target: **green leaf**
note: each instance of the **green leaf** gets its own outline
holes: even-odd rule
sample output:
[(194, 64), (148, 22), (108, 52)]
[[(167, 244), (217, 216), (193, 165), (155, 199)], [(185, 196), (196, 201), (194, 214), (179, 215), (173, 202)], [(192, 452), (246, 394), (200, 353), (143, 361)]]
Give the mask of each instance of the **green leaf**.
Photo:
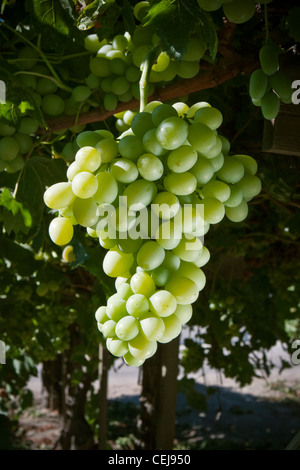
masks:
[(195, 19), (186, 8), (182, 7), (182, 2), (178, 0), (166, 0), (158, 1), (156, 0), (150, 7), (144, 21), (144, 25), (153, 25), (157, 34), (161, 40), (163, 48), (169, 55), (171, 57), (177, 60), (182, 60), (187, 48), (191, 33), (194, 29), (195, 25)]
[(43, 197), (46, 187), (58, 182), (66, 180), (66, 167), (65, 162), (61, 159), (52, 159), (45, 157), (36, 156), (27, 160), (23, 168), (16, 194), (16, 199), (26, 204), (31, 213), (35, 225), (39, 225), (41, 221), (42, 215), (45, 208)]
[(27, 247), (25, 245), (21, 245), (8, 238), (7, 236), (0, 236), (0, 255), (1, 259), (7, 259), (14, 265), (16, 273), (23, 276), (31, 275), (34, 270), (39, 266), (38, 261), (35, 261), (33, 252)]
[(7, 188), (4, 188), (0, 196), (0, 206), (4, 208), (4, 210), (0, 212), (0, 220), (2, 219), (4, 223), (4, 226), (8, 234), (9, 235), (13, 230), (16, 234), (21, 231), (27, 233), (32, 224), (32, 218), (30, 212), (25, 208), (24, 208), (23, 204), (15, 199)]
[(63, 0), (59, 1), (55, 0), (27, 0), (26, 5), (29, 12), (32, 24), (41, 35), (41, 39), (42, 49), (49, 49), (59, 53), (63, 54), (67, 51), (74, 51), (83, 45), (83, 38), (81, 34), (78, 34), (78, 31), (74, 23), (75, 15), (75, 10), (73, 2), (70, 0)]

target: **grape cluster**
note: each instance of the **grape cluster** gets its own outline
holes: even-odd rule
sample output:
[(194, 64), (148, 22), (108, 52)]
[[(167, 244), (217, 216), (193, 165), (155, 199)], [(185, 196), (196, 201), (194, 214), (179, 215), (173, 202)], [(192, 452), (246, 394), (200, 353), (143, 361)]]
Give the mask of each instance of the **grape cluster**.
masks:
[(281, 50), (273, 41), (269, 40), (260, 49), (259, 54), (260, 68), (256, 69), (250, 76), (249, 89), (249, 94), (254, 105), (260, 107), (263, 115), (265, 119), (270, 120), (275, 119), (279, 111), (281, 101), (282, 102), (287, 103), (291, 103), (292, 95), (292, 81), (280, 68), (280, 61), (279, 61)]
[(107, 250), (103, 260), (103, 269), (106, 275), (115, 279), (116, 292), (95, 313), (97, 324), (106, 341), (107, 349), (116, 357), (122, 357), (128, 365), (138, 366), (155, 353), (158, 343), (166, 343), (179, 335), (184, 325), (192, 316), (192, 304), (197, 300), (206, 280), (202, 267), (209, 261), (210, 254), (203, 240), (211, 225), (218, 223), (225, 217), (236, 223), (247, 218), (249, 201), (261, 191), (261, 181), (256, 175), (257, 167), (256, 161), (248, 155), (230, 155), (230, 143), (218, 132), (223, 120), (222, 112), (204, 101), (190, 106), (181, 101), (172, 105), (155, 101), (147, 104), (143, 111), (132, 115), (130, 127), (115, 140), (108, 130), (85, 131), (77, 135), (78, 150), (67, 171), (68, 181), (54, 184), (45, 191), (44, 201), (49, 208), (58, 212), (49, 224), (49, 235), (54, 243), (65, 247), (71, 242), (76, 224), (85, 228), (88, 235), (99, 240), (100, 245)]
[[(86, 49), (95, 54), (90, 58), (90, 73), (85, 81), (88, 88), (101, 90), (103, 105), (106, 110), (113, 111), (117, 106), (119, 102), (127, 102), (134, 98), (140, 100), (140, 89), (139, 84), (141, 76), (141, 66), (147, 54), (159, 41), (153, 26), (140, 24), (136, 28), (132, 36), (128, 32), (123, 35), (118, 34), (109, 41), (105, 39), (100, 43), (96, 34), (92, 34), (86, 37), (85, 45)], [(197, 75), (200, 69), (200, 61), (204, 56), (207, 50), (207, 45), (196, 33), (190, 40), (186, 53), (181, 61), (170, 58), (166, 51), (161, 51), (151, 69), (148, 93), (149, 97), (154, 91), (154, 86), (159, 86), (176, 78), (191, 78)]]

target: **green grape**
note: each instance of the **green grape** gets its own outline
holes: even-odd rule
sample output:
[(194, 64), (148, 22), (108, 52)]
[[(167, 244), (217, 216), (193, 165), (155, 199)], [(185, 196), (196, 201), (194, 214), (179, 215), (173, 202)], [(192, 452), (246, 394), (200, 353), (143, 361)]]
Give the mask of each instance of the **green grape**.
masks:
[(122, 195), (127, 197), (127, 204), (130, 209), (136, 211), (142, 210), (152, 202), (157, 193), (157, 188), (155, 182), (147, 181), (143, 179), (138, 179), (127, 186)]
[(56, 217), (50, 222), (49, 227), (49, 235), (52, 241), (57, 245), (66, 245), (73, 239), (74, 229), (71, 221), (69, 218), (61, 217)]
[(21, 118), (19, 126), (18, 131), (23, 134), (35, 134), (38, 129), (39, 126), (38, 121), (33, 118), (29, 117), (24, 117), (22, 118)]
[(126, 305), (126, 301), (123, 299), (113, 296), (112, 296), (108, 299), (107, 304), (107, 306), (106, 313), (109, 318), (117, 323), (120, 319), (127, 315)]
[(140, 155), (141, 157), (142, 153), (144, 153), (142, 144), (140, 140), (137, 136), (133, 135), (127, 135), (119, 139), (118, 146), (118, 150), (121, 156), (130, 160), (137, 160)]
[(105, 254), (103, 262), (103, 269), (106, 274), (110, 277), (126, 276), (133, 263), (134, 259), (133, 255), (130, 253), (123, 253), (117, 248), (112, 248)]
[(142, 359), (138, 359), (133, 356), (132, 355), (129, 350), (123, 357), (125, 363), (128, 365), (132, 367), (140, 367), (145, 361)]
[(135, 294), (141, 294), (148, 298), (155, 292), (155, 284), (153, 280), (150, 275), (146, 272), (137, 272), (131, 277), (130, 282), (130, 286), (132, 290)]
[(177, 305), (177, 307), (174, 313), (176, 316), (181, 325), (183, 325), (189, 322), (189, 321), (192, 317), (193, 313), (193, 310), (191, 305)]
[(105, 322), (106, 323), (100, 324), (101, 326), (100, 330), (105, 338), (114, 338), (115, 336), (116, 322), (110, 319)]
[(43, 96), (41, 104), (41, 106), (44, 112), (48, 115), (52, 117), (55, 117), (63, 114), (65, 107), (65, 103), (63, 99), (60, 96), (52, 94), (48, 94), (48, 95)]
[(98, 221), (97, 209), (98, 209), (97, 203), (95, 202), (93, 198), (83, 199), (77, 197), (74, 201), (72, 206), (73, 210), (74, 217), (78, 224), (84, 227), (92, 227), (96, 225)]
[(167, 268), (166, 268), (162, 265), (157, 268), (151, 271), (151, 275), (156, 285), (161, 287), (165, 286), (165, 285), (169, 279), (171, 274), (170, 273)]
[(6, 165), (5, 169), (7, 173), (14, 173), (20, 170), (24, 167), (24, 161), (21, 155), (17, 155), (14, 159), (6, 163)]
[(280, 106), (280, 100), (278, 96), (272, 91), (268, 92), (267, 92), (261, 100), (261, 110), (263, 115), (265, 119), (270, 120), (271, 120), (275, 119), (278, 114)]
[(129, 351), (135, 359), (140, 360), (144, 360), (154, 355), (157, 349), (157, 342), (155, 341), (149, 341), (142, 335), (140, 334), (128, 342)]
[(160, 53), (152, 67), (152, 70), (156, 72), (162, 72), (167, 69), (168, 66), (170, 62), (170, 58), (168, 54), (164, 51)]
[(133, 12), (136, 19), (142, 22), (143, 18), (146, 16), (149, 6), (149, 2), (147, 1), (141, 1), (136, 4), (135, 4)]
[(168, 220), (163, 222), (158, 228), (155, 234), (155, 238), (158, 244), (166, 250), (171, 250), (175, 248), (180, 242), (182, 233), (181, 228), (178, 224)]
[(92, 58), (91, 57), (89, 68), (90, 66), (90, 70), (95, 76), (103, 78), (104, 77), (108, 77), (112, 75), (111, 69), (110, 66), (110, 61), (104, 57), (101, 57), (97, 56)]
[(102, 139), (100, 135), (97, 133), (93, 131), (88, 130), (80, 133), (76, 136), (76, 143), (80, 148), (85, 147), (95, 147), (96, 144)]
[(220, 169), (221, 169), (224, 163), (224, 154), (221, 152), (219, 155), (213, 158), (209, 159), (209, 163), (213, 169), (214, 172), (216, 172)]
[(69, 182), (59, 182), (61, 183), (56, 183), (49, 187), (45, 192), (43, 198), (46, 205), (51, 209), (61, 209), (67, 207), (71, 205), (75, 199), (75, 195), (72, 189), (72, 184)]
[(20, 49), (17, 56), (18, 60), (17, 63), (18, 67), (24, 70), (28, 70), (33, 68), (36, 64), (38, 60), (39, 56), (39, 53), (34, 49), (30, 47), (26, 46)]
[(267, 44), (266, 44), (260, 49), (259, 54), (259, 59), (261, 67), (264, 73), (268, 76), (275, 74), (279, 67), (279, 52), (277, 46), (273, 43), (269, 43)]
[(241, 222), (247, 218), (248, 214), (248, 205), (247, 203), (244, 199), (238, 206), (232, 207), (225, 207), (225, 210), (226, 216), (230, 221), (235, 222)]
[(255, 12), (255, 0), (234, 0), (229, 3), (223, 4), (223, 10), (226, 17), (230, 22), (238, 24), (244, 23), (249, 20), (254, 16)]
[(240, 183), (236, 183), (230, 187), (231, 191), (230, 197), (224, 202), (224, 205), (227, 207), (235, 207), (239, 205), (242, 202), (243, 198), (243, 194), (241, 190), (238, 185)]
[(76, 152), (75, 156), (75, 160), (78, 165), (81, 169), (83, 171), (94, 172), (100, 167), (101, 163), (101, 156), (99, 151), (95, 148), (91, 146), (83, 146)]
[(194, 166), (190, 169), (190, 173), (194, 175), (197, 181), (197, 184), (201, 186), (204, 184), (208, 183), (212, 178), (214, 174), (214, 170), (211, 164), (211, 160), (208, 161), (205, 157), (198, 157), (198, 158)]
[(120, 280), (121, 278), (119, 277), (117, 278), (115, 283), (118, 296), (124, 300), (128, 301), (128, 298), (134, 294), (129, 283), (128, 283), (126, 278), (123, 278), (124, 281), (124, 279), (126, 280), (119, 285), (118, 286), (117, 280), (118, 279)]
[(196, 266), (200, 268), (207, 264), (210, 259), (210, 253), (206, 246), (203, 246), (202, 252), (201, 253), (193, 262)]
[(128, 46), (128, 40), (125, 35), (118, 34), (113, 38), (112, 43), (113, 47), (117, 50), (124, 52)]
[(92, 90), (98, 89), (99, 88), (101, 83), (100, 78), (101, 77), (98, 77), (92, 73), (91, 73), (86, 77), (85, 81), (86, 85)]
[(183, 233), (182, 238), (177, 246), (173, 249), (173, 253), (177, 256), (183, 261), (193, 262), (200, 254), (202, 250), (202, 243), (200, 239), (196, 236), (191, 236)]
[(67, 170), (67, 177), (70, 182), (72, 181), (76, 174), (77, 174), (81, 171), (81, 167), (79, 163), (75, 161), (73, 161), (69, 166)]
[(97, 34), (96, 33), (92, 34), (88, 34), (84, 39), (84, 48), (91, 52), (97, 52), (100, 48), (106, 41), (106, 40), (100, 42)]
[(125, 93), (129, 90), (130, 86), (130, 84), (127, 79), (123, 76), (119, 76), (112, 80), (112, 92), (116, 95), (121, 95)]
[(194, 281), (197, 286), (199, 291), (203, 290), (205, 286), (206, 282), (206, 277), (203, 271), (193, 263), (184, 261), (182, 259), (177, 275), (185, 277)]
[(16, 133), (16, 129), (15, 127), (8, 124), (0, 121), (0, 136), (11, 136)]
[(49, 94), (54, 94), (57, 92), (58, 88), (57, 84), (50, 78), (42, 77), (37, 79), (35, 90), (39, 95), (43, 96)]
[(180, 258), (170, 251), (166, 251), (165, 253), (165, 257), (163, 262), (162, 265), (164, 267), (170, 272), (174, 272), (178, 270), (181, 262)]
[(201, 39), (194, 37), (192, 37), (189, 42), (188, 45), (187, 49), (184, 55), (184, 61), (186, 61), (199, 62), (204, 55), (207, 48), (206, 44)]
[(224, 158), (224, 163), (222, 167), (216, 173), (217, 177), (226, 183), (232, 183), (232, 184), (236, 183), (241, 180), (241, 179), (244, 175), (245, 169), (244, 171), (244, 166), (239, 159), (237, 159), (233, 156), (227, 156), (225, 157)]
[(156, 156), (149, 153), (147, 153), (140, 156), (137, 161), (137, 168), (139, 173), (145, 180), (150, 181), (155, 181), (161, 178), (163, 174), (164, 170), (163, 165), (160, 159)]
[(264, 96), (267, 91), (267, 90), (269, 83), (269, 79), (262, 69), (257, 69), (252, 73), (250, 77), (249, 88), (249, 94), (252, 99), (259, 100)]
[(100, 88), (101, 88), (103, 92), (107, 94), (112, 92), (112, 82), (111, 77), (107, 77), (107, 78), (102, 79), (100, 83)]
[(212, 197), (217, 199), (222, 202), (224, 202), (228, 200), (230, 196), (231, 192), (229, 185), (221, 181), (213, 179), (207, 183), (202, 187), (202, 191), (204, 198), (207, 197)]
[(246, 171), (251, 174), (254, 175), (255, 175), (258, 169), (258, 166), (256, 160), (252, 157), (247, 155), (239, 154), (235, 154), (234, 157), (240, 161), (243, 165)]
[(224, 217), (225, 213), (225, 209), (223, 203), (215, 198), (209, 197), (211, 198), (205, 198), (202, 202), (204, 206), (204, 220), (210, 224), (215, 224), (220, 222)]
[(145, 151), (159, 157), (165, 154), (167, 152), (166, 151), (159, 142), (157, 138), (156, 132), (156, 128), (152, 128), (145, 132), (143, 136), (142, 143), (143, 146)]
[(255, 175), (247, 174), (237, 183), (237, 187), (239, 188), (242, 193), (243, 197), (248, 200), (253, 198), (259, 194), (261, 190), (261, 180)]
[(118, 156), (118, 145), (116, 141), (112, 138), (108, 137), (105, 137), (96, 144), (95, 147), (97, 149), (101, 156), (101, 161), (102, 163), (106, 163), (111, 161)]
[(184, 102), (177, 102), (172, 105), (176, 110), (179, 117), (184, 117), (187, 113), (189, 109), (189, 106)]
[(137, 262), (140, 267), (147, 271), (151, 271), (161, 265), (164, 259), (165, 255), (165, 251), (157, 242), (153, 240), (149, 240), (144, 242), (144, 244), (140, 248), (137, 253)]
[(218, 129), (221, 125), (223, 121), (223, 117), (221, 112), (216, 108), (209, 106), (200, 108), (195, 112), (194, 117), (194, 121), (196, 122), (200, 122), (204, 124), (213, 130)]
[(82, 171), (75, 175), (72, 181), (72, 191), (78, 198), (87, 199), (91, 198), (96, 192), (98, 188), (98, 180), (94, 174), (87, 171)]
[(174, 60), (170, 60), (169, 64), (166, 69), (161, 72), (159, 72), (160, 81), (169, 82), (173, 80), (177, 75), (178, 69), (178, 65), (177, 61)]
[(292, 95), (292, 80), (283, 72), (279, 70), (277, 72), (270, 77), (270, 84), (273, 90), (274, 90), (281, 100), (290, 100)]
[(147, 55), (147, 54), (151, 48), (150, 44), (143, 44), (137, 47), (133, 50), (131, 55), (133, 64), (137, 67), (140, 68), (140, 67), (142, 63), (145, 59)]
[(212, 159), (218, 157), (222, 151), (222, 143), (221, 138), (220, 140), (218, 136), (216, 136), (216, 141), (214, 145), (208, 150), (206, 151), (204, 155), (203, 156), (200, 152), (200, 155), (205, 157), (209, 159)]
[(190, 61), (183, 59), (182, 61), (178, 63), (177, 71), (177, 75), (181, 78), (187, 79), (195, 77), (199, 72), (200, 68), (200, 66), (199, 61)]
[(19, 151), (22, 155), (26, 154), (32, 150), (33, 146), (33, 140), (31, 136), (26, 134), (22, 134), (22, 133), (17, 132), (14, 134), (14, 138), (17, 142), (19, 147)]
[(168, 104), (165, 104), (161, 103), (153, 109), (152, 116), (152, 120), (155, 127), (156, 127), (163, 121), (168, 118), (173, 117), (178, 117), (178, 113), (174, 107)]
[(163, 319), (159, 316), (152, 312), (147, 313), (142, 315), (139, 320), (140, 324), (140, 329), (143, 336), (149, 341), (158, 341), (163, 335), (165, 331), (165, 325)]
[(143, 242), (143, 239), (141, 238), (136, 239), (127, 237), (127, 238), (118, 240), (118, 245), (119, 250), (125, 253), (135, 253), (141, 246)]
[(128, 110), (123, 113), (123, 117), (122, 117), (124, 122), (129, 126), (131, 126), (132, 122), (132, 121), (134, 117), (137, 113), (137, 112), (132, 110)]
[(213, 130), (206, 125), (200, 122), (194, 122), (189, 126), (188, 133), (188, 138), (187, 136), (189, 142), (196, 150), (202, 154), (204, 154), (212, 148), (216, 143), (216, 136)]
[(158, 217), (162, 219), (170, 219), (175, 216), (178, 212), (180, 207), (179, 199), (175, 195), (170, 192), (164, 191), (160, 191), (155, 197), (152, 202), (151, 207), (151, 211)]
[(68, 263), (71, 263), (76, 260), (76, 255), (75, 257), (74, 249), (72, 245), (66, 245), (62, 252), (62, 260)]
[(72, 97), (75, 101), (80, 103), (87, 100), (90, 97), (91, 93), (91, 89), (87, 86), (83, 85), (79, 85), (72, 89)]
[(149, 299), (150, 311), (160, 317), (166, 317), (174, 313), (176, 309), (177, 305), (176, 299), (172, 293), (167, 290), (163, 289), (155, 292)]
[(222, 0), (197, 0), (199, 7), (206, 11), (215, 11), (219, 9), (222, 6), (223, 2)]
[(139, 324), (138, 320), (134, 317), (129, 315), (126, 315), (117, 322), (115, 329), (115, 333), (118, 338), (124, 341), (129, 341), (136, 337), (139, 333)]
[[(114, 51), (110, 51), (107, 55), (111, 60), (110, 66), (112, 71), (112, 74), (120, 76), (117, 78), (121, 78), (121, 77), (125, 79), (124, 84), (122, 80), (123, 85), (124, 87), (125, 81), (129, 83), (126, 79), (125, 74), (127, 68), (127, 64), (124, 57), (123, 53)], [(116, 83), (116, 88), (118, 88), (118, 86)], [(117, 93), (120, 94), (122, 93)]]
[(182, 173), (191, 169), (195, 164), (197, 160), (198, 156), (197, 152), (192, 146), (188, 145), (181, 145), (181, 146), (170, 152), (167, 159), (167, 164), (170, 170), (176, 173)]
[(109, 352), (113, 355), (117, 357), (121, 357), (127, 353), (128, 351), (128, 343), (125, 341), (118, 339), (114, 337), (108, 337), (106, 341), (106, 346)]
[(126, 79), (131, 83), (134, 83), (139, 82), (141, 76), (141, 72), (139, 68), (133, 65), (130, 66), (126, 68), (125, 75)]
[(222, 151), (223, 155), (228, 155), (230, 150), (230, 143), (228, 139), (221, 135), (219, 135), (219, 139), (221, 140), (222, 144)]
[(180, 173), (181, 174), (171, 172), (165, 177), (163, 182), (165, 189), (169, 192), (173, 193), (174, 195), (181, 196), (192, 194), (195, 190), (197, 186), (197, 182), (196, 178), (192, 173), (188, 172)]
[(150, 305), (148, 299), (145, 295), (141, 294), (134, 294), (130, 296), (126, 302), (126, 307), (127, 313), (133, 316), (138, 319), (143, 314), (148, 312), (149, 310)]
[(205, 225), (202, 212), (203, 208), (203, 204), (198, 204), (194, 205), (190, 204), (185, 204), (182, 209), (180, 214), (175, 217), (176, 222), (181, 225), (182, 231), (183, 233), (190, 234), (194, 236), (202, 236), (204, 233), (204, 225)]
[(125, 158), (121, 158), (114, 161), (111, 166), (111, 172), (114, 177), (118, 182), (123, 183), (130, 183), (134, 181), (138, 178), (139, 172), (136, 164), (132, 161)]
[(0, 139), (0, 158), (8, 162), (12, 161), (13, 160), (17, 157), (19, 150), (19, 146), (17, 140), (12, 136), (5, 136)]
[(174, 314), (167, 317), (163, 319), (165, 326), (165, 330), (164, 335), (160, 338), (158, 342), (161, 343), (167, 343), (171, 341), (180, 335), (182, 328), (181, 324), (178, 318), (174, 312)]
[(165, 287), (165, 289), (172, 293), (176, 300), (178, 304), (183, 305), (192, 304), (197, 300), (199, 295), (199, 291), (197, 286), (195, 282), (188, 278), (174, 274), (168, 282)]
[(104, 107), (107, 111), (112, 111), (116, 109), (118, 102), (118, 98), (115, 94), (111, 92), (112, 93), (107, 93), (104, 97), (103, 103)]
[(131, 123), (130, 123), (132, 130), (137, 137), (142, 140), (145, 133), (149, 130), (154, 128), (155, 127), (153, 123), (152, 116), (149, 112), (142, 112), (135, 114), (135, 115), (132, 119)]
[(158, 126), (156, 130), (156, 135), (158, 142), (164, 149), (169, 150), (173, 150), (182, 145), (186, 141), (188, 134), (188, 124), (182, 119), (178, 117), (169, 117), (162, 121)]

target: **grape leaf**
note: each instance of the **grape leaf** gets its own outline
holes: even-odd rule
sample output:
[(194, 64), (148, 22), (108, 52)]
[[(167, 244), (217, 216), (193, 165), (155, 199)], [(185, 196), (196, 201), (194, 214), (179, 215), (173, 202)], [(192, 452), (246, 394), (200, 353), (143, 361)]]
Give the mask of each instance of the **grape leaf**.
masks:
[[(109, 6), (115, 2), (115, 0), (94, 0), (84, 8), (78, 18), (76, 23), (79, 30), (83, 30), (84, 31), (89, 29), (95, 26), (99, 22), (99, 17), (105, 13)], [(114, 8), (118, 9), (118, 5), (114, 5)]]
[(26, 161), (25, 165), (23, 167), (16, 194), (16, 199), (23, 202), (30, 211), (35, 225), (39, 225), (41, 221), (43, 212), (46, 207), (43, 200), (43, 195), (45, 191), (46, 187), (58, 182), (66, 180), (66, 167), (65, 162), (61, 159), (51, 159), (44, 157), (34, 156)]
[(195, 25), (195, 19), (186, 8), (182, 8), (182, 2), (178, 0), (163, 0), (161, 1), (155, 1), (150, 7), (144, 21), (144, 25), (153, 25), (157, 34), (161, 40), (163, 49), (168, 53), (170, 57), (181, 61), (186, 51), (190, 37)]
[(77, 29), (74, 23), (75, 16), (75, 10), (73, 2), (70, 0), (62, 0), (58, 2), (57, 0), (27, 0), (26, 5), (30, 15), (30, 19), (36, 30), (41, 36), (41, 40), (42, 48), (48, 49), (63, 54), (68, 51), (75, 51), (84, 45), (84, 39)]
[(7, 188), (4, 188), (0, 196), (0, 208), (3, 208), (0, 211), (0, 217), (9, 236), (12, 231), (16, 233), (21, 232), (27, 233), (32, 224), (32, 218), (30, 213), (23, 205), (23, 204), (15, 199)]

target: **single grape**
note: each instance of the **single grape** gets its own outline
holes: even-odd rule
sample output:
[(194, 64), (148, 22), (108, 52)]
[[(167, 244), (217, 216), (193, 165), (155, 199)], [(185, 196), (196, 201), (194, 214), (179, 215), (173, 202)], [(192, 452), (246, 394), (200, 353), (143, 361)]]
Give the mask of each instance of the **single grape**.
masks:
[(233, 23), (240, 24), (244, 23), (249, 20), (254, 16), (255, 12), (255, 0), (234, 0), (228, 3), (223, 4), (223, 10), (226, 17), (229, 21)]
[(163, 335), (165, 331), (165, 325), (163, 319), (159, 316), (152, 312), (147, 313), (142, 315), (139, 320), (140, 324), (140, 328), (141, 332), (145, 338), (149, 341), (158, 341)]
[(202, 187), (202, 193), (204, 197), (212, 197), (217, 199), (222, 202), (224, 202), (228, 200), (231, 194), (230, 186), (222, 181), (216, 180), (217, 179), (212, 179)]
[(261, 68), (260, 68), (251, 73), (249, 87), (249, 94), (252, 99), (259, 100), (264, 96), (267, 91), (268, 85), (269, 85), (269, 81), (268, 77)]
[(148, 341), (141, 333), (134, 338), (133, 339), (128, 341), (129, 352), (130, 352), (135, 359), (140, 360), (144, 360), (154, 355), (157, 349), (157, 342), (155, 341)]
[(147, 271), (150, 271), (161, 265), (164, 259), (165, 255), (165, 251), (157, 242), (153, 240), (149, 240), (144, 243), (139, 250), (137, 254), (137, 261), (138, 265)]
[(179, 211), (180, 205), (179, 201), (176, 195), (170, 192), (166, 191), (160, 191), (155, 197), (152, 202), (151, 206), (151, 210), (153, 214), (157, 217), (164, 219), (170, 219), (176, 215)]
[(140, 156), (137, 161), (137, 167), (138, 171), (143, 178), (148, 181), (155, 181), (161, 178), (163, 174), (164, 170), (163, 165), (160, 159), (156, 156), (150, 153), (147, 153)]
[[(173, 150), (182, 145), (183, 145), (187, 138), (188, 134), (188, 124), (182, 119), (178, 117), (169, 117), (162, 121), (158, 126), (156, 130), (156, 135), (158, 142), (164, 149), (169, 150)], [(173, 107), (171, 108), (176, 111)]]
[(199, 295), (199, 291), (197, 286), (195, 282), (185, 277), (177, 275), (174, 275), (168, 282), (165, 287), (165, 289), (172, 293), (176, 300), (178, 304), (183, 305), (192, 304), (198, 299)]
[(115, 329), (115, 333), (118, 338), (124, 341), (129, 341), (136, 337), (138, 335), (139, 331), (139, 324), (138, 320), (134, 317), (129, 315), (126, 315), (117, 322)]
[(17, 140), (12, 136), (5, 136), (0, 139), (0, 158), (8, 162), (12, 161), (13, 160), (17, 157), (19, 150), (19, 146)]
[(82, 171), (75, 175), (72, 181), (72, 191), (78, 198), (87, 199), (91, 198), (96, 192), (98, 188), (98, 180), (94, 174), (87, 171)]
[(140, 318), (140, 316), (149, 311), (150, 304), (146, 296), (142, 294), (134, 294), (130, 296), (126, 302), (126, 309), (128, 313), (138, 319)]
[(134, 259), (133, 254), (122, 253), (118, 248), (111, 248), (105, 255), (103, 262), (103, 269), (106, 274), (110, 277), (126, 276), (133, 263)]
[(114, 321), (117, 322), (126, 315), (127, 315), (126, 305), (126, 301), (116, 296), (112, 296), (108, 299), (107, 304), (106, 313), (109, 318)]
[(128, 353), (128, 345), (127, 341), (124, 341), (114, 337), (108, 337), (106, 341), (106, 346), (109, 352), (113, 355), (117, 357), (121, 357), (127, 353)]
[(244, 199), (238, 206), (232, 207), (225, 207), (225, 210), (226, 216), (230, 221), (235, 222), (241, 222), (247, 218), (248, 214), (248, 210), (249, 210), (247, 202)]
[(222, 202), (215, 198), (209, 197), (211, 198), (205, 198), (202, 202), (204, 206), (204, 219), (210, 224), (214, 224), (218, 223), (224, 218), (225, 212), (224, 204)]
[(216, 136), (213, 130), (206, 125), (201, 122), (194, 122), (189, 126), (188, 131), (188, 138), (187, 136), (189, 142), (196, 150), (202, 154), (204, 154), (212, 148), (216, 143)]
[(280, 98), (272, 91), (268, 91), (261, 100), (261, 110), (263, 115), (265, 119), (270, 120), (271, 120), (275, 119), (278, 114), (280, 106)]
[(153, 200), (157, 193), (157, 188), (155, 183), (151, 181), (147, 181), (143, 179), (138, 179), (127, 186), (123, 192), (123, 196), (127, 197), (127, 205), (131, 210), (135, 211), (139, 211), (143, 209), (150, 204)]
[(221, 125), (223, 121), (223, 117), (221, 112), (216, 108), (214, 107), (209, 106), (200, 108), (195, 112), (194, 117), (194, 121), (197, 122), (201, 122), (206, 125), (211, 129), (213, 130), (218, 129)]
[(193, 167), (189, 170), (191, 174), (192, 174), (196, 177), (197, 183), (197, 184), (201, 186), (204, 184), (208, 183), (212, 178), (214, 174), (214, 169), (211, 164), (211, 160), (208, 161), (208, 159), (204, 157), (198, 157), (197, 161), (196, 162)]
[(167, 164), (170, 170), (176, 173), (182, 173), (191, 169), (195, 164), (197, 160), (198, 156), (197, 152), (192, 146), (188, 145), (181, 145), (181, 146), (170, 152), (167, 159)]
[(48, 115), (52, 117), (56, 117), (63, 114), (65, 107), (65, 103), (63, 99), (58, 95), (52, 94), (46, 94), (42, 99), (41, 106), (44, 112)]
[(130, 282), (130, 286), (132, 290), (135, 294), (141, 294), (148, 298), (155, 292), (155, 284), (153, 280), (150, 275), (146, 272), (137, 272), (131, 277)]
[(61, 209), (67, 207), (71, 205), (75, 199), (75, 195), (72, 189), (72, 184), (69, 182), (59, 182), (61, 183), (56, 183), (49, 187), (45, 192), (43, 198), (45, 203), (49, 208), (54, 209)]
[(178, 196), (182, 196), (192, 194), (195, 190), (197, 186), (197, 181), (195, 176), (191, 172), (186, 172), (178, 174), (179, 173), (170, 172), (164, 179), (163, 183), (166, 190), (171, 193)]
[(140, 140), (137, 136), (133, 135), (126, 135), (119, 140), (118, 146), (118, 150), (121, 156), (130, 160), (136, 161), (134, 160), (136, 160), (144, 153), (142, 144)]
[(149, 299), (150, 311), (160, 317), (166, 317), (170, 315), (175, 312), (177, 306), (177, 302), (175, 296), (167, 290), (163, 289), (155, 292)]
[(216, 173), (217, 177), (226, 183), (230, 183), (232, 184), (236, 183), (241, 180), (241, 179), (244, 175), (245, 170), (243, 165), (241, 161), (233, 156), (225, 156), (224, 159), (224, 163), (222, 167)]
[(112, 138), (108, 136), (109, 137), (105, 137), (98, 142), (95, 146), (95, 147), (98, 151), (100, 154), (102, 163), (106, 163), (111, 161), (118, 156), (118, 145), (116, 141)]
[(181, 324), (178, 318), (174, 312), (174, 314), (164, 318), (163, 319), (165, 326), (165, 330), (164, 335), (157, 341), (160, 343), (167, 343), (171, 341), (180, 335), (182, 328)]
[(99, 151), (95, 148), (91, 146), (83, 146), (76, 152), (75, 156), (75, 160), (78, 164), (80, 167), (82, 171), (94, 172), (95, 171), (100, 167), (101, 163), (101, 156)]
[(192, 318), (193, 312), (192, 306), (188, 304), (186, 305), (177, 305), (177, 307), (174, 313), (176, 316), (181, 325), (188, 323), (188, 321)]
[(84, 227), (92, 227), (96, 225), (98, 221), (98, 207), (96, 203), (93, 198), (83, 199), (76, 197), (72, 205), (74, 217), (78, 224)]
[(74, 229), (71, 221), (69, 218), (61, 217), (56, 217), (50, 222), (49, 227), (49, 235), (52, 241), (57, 245), (66, 245), (73, 239)]
[(121, 158), (114, 161), (111, 166), (111, 172), (114, 177), (118, 182), (123, 183), (130, 183), (134, 181), (138, 178), (139, 174), (139, 172), (136, 164), (132, 161), (125, 158)]

